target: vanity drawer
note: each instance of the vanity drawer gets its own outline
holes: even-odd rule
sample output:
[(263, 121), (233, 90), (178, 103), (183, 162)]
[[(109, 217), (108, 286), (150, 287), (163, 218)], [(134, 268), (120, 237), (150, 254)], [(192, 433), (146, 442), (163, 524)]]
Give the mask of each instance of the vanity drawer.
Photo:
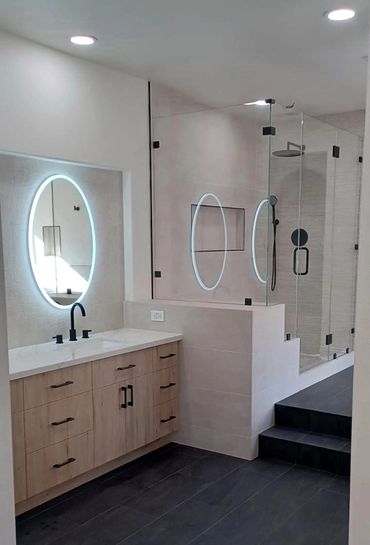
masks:
[(178, 421), (178, 407), (177, 398), (166, 403), (161, 404), (154, 408), (154, 429), (155, 439), (157, 439), (173, 432), (177, 429)]
[(154, 404), (155, 406), (166, 402), (176, 398), (178, 392), (178, 388), (177, 384), (178, 380), (177, 365), (164, 369), (153, 374), (154, 376)]
[(159, 371), (177, 364), (178, 358), (178, 342), (173, 342), (175, 343), (171, 343), (156, 347), (153, 368), (154, 371)]
[(12, 412), (12, 433), (13, 455), (14, 485), (15, 504), (26, 499), (26, 455), (25, 450), (24, 427), (24, 412)]
[(88, 392), (79, 395), (38, 407), (30, 409), (25, 412), (25, 426), (26, 448), (27, 453), (33, 452), (40, 449), (59, 442), (74, 436), (80, 435), (93, 429), (93, 417), (92, 392)]
[(106, 386), (121, 382), (123, 380), (129, 379), (151, 373), (153, 365), (153, 349), (146, 349), (99, 360), (93, 363), (93, 382), (95, 388), (105, 387)]
[(29, 409), (35, 407), (45, 405), (49, 403), (63, 399), (88, 391), (92, 390), (91, 364), (88, 363), (60, 369), (32, 376), (24, 379), (24, 399), (25, 409)]
[(93, 436), (92, 431), (88, 433), (69, 439), (27, 455), (27, 480), (28, 496), (30, 497), (71, 479), (93, 468)]

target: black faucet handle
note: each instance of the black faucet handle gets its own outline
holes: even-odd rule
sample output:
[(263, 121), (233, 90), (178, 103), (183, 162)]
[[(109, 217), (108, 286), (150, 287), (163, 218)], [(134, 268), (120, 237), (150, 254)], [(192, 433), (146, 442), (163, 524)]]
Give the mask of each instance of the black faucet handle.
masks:
[(56, 334), (58, 335), (51, 337), (54, 339), (56, 339), (56, 344), (63, 344), (64, 340), (63, 342), (63, 335), (61, 334)]
[(83, 329), (82, 332), (82, 338), (87, 339), (89, 338), (89, 333), (93, 331), (90, 329)]

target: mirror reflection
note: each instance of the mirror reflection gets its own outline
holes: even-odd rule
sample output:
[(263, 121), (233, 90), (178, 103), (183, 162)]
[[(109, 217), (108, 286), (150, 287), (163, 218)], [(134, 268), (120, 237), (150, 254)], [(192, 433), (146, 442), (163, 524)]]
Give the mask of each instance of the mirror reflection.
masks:
[(34, 199), (30, 215), (29, 234), (29, 248), (31, 264), (36, 281), (43, 295), (53, 306), (62, 307), (68, 307), (83, 298), (89, 286), (93, 273), (95, 257), (95, 237), (93, 221), (88, 203), (85, 196), (80, 188), (74, 180), (64, 175), (55, 175), (47, 179), (40, 187)]

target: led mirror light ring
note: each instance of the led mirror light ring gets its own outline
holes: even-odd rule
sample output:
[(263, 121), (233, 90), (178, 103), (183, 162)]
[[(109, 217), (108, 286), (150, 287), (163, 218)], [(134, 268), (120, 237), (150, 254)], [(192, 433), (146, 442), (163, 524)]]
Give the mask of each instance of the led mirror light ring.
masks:
[(256, 235), (258, 220), (261, 211), (264, 205), (269, 203), (269, 199), (265, 198), (259, 203), (256, 209), (253, 221), (252, 230), (252, 257), (253, 267), (255, 274), (257, 278), (260, 283), (265, 285), (268, 281), (262, 277), (258, 268), (256, 256)]
[[(195, 276), (199, 284), (204, 290), (208, 291), (212, 291), (216, 289), (220, 283), (224, 273), (226, 264), (227, 256), (227, 231), (226, 220), (222, 204), (217, 196), (213, 193), (208, 192), (202, 195), (197, 204), (192, 223), (191, 234), (191, 252), (192, 264)], [(213, 286), (207, 286), (203, 281), (199, 273), (196, 258), (195, 241), (195, 237), (197, 221), (199, 212), (202, 204), (207, 198), (213, 198), (216, 202), (221, 212), (223, 222), (224, 232), (224, 250), (223, 261), (221, 271), (219, 276), (216, 282)]]
[[(28, 244), (29, 256), (32, 270), (35, 281), (40, 291), (47, 301), (49, 303), (54, 307), (64, 310), (70, 309), (75, 302), (80, 302), (83, 298), (88, 290), (94, 273), (96, 258), (96, 240), (94, 223), (92, 213), (89, 204), (85, 195), (77, 183), (71, 178), (65, 175), (57, 174), (49, 177), (40, 185), (33, 200), (29, 216), (28, 231)], [(37, 275), (37, 269), (33, 246), (33, 227), (36, 209), (40, 198), (45, 188), (54, 181), (61, 179), (67, 181), (75, 187), (81, 196), (86, 208), (89, 219), (92, 239), (92, 258), (91, 267), (86, 290), (82, 293), (78, 299), (69, 305), (61, 305), (55, 302), (49, 295), (39, 281)]]

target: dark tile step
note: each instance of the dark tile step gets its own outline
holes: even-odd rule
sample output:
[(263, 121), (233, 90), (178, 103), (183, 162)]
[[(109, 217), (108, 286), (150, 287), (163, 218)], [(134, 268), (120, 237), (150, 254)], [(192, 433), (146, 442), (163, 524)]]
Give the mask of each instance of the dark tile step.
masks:
[(296, 428), (305, 430), (309, 432), (334, 435), (350, 439), (351, 435), (352, 420), (351, 416), (323, 411), (294, 406), (290, 406), (283, 402), (275, 404), (275, 422), (276, 426)]
[(259, 455), (263, 458), (273, 458), (332, 472), (338, 474), (345, 475), (349, 475), (350, 471), (350, 453), (351, 449), (349, 441), (342, 437), (325, 434), (309, 432), (303, 429), (302, 430), (275, 426), (259, 435)]

